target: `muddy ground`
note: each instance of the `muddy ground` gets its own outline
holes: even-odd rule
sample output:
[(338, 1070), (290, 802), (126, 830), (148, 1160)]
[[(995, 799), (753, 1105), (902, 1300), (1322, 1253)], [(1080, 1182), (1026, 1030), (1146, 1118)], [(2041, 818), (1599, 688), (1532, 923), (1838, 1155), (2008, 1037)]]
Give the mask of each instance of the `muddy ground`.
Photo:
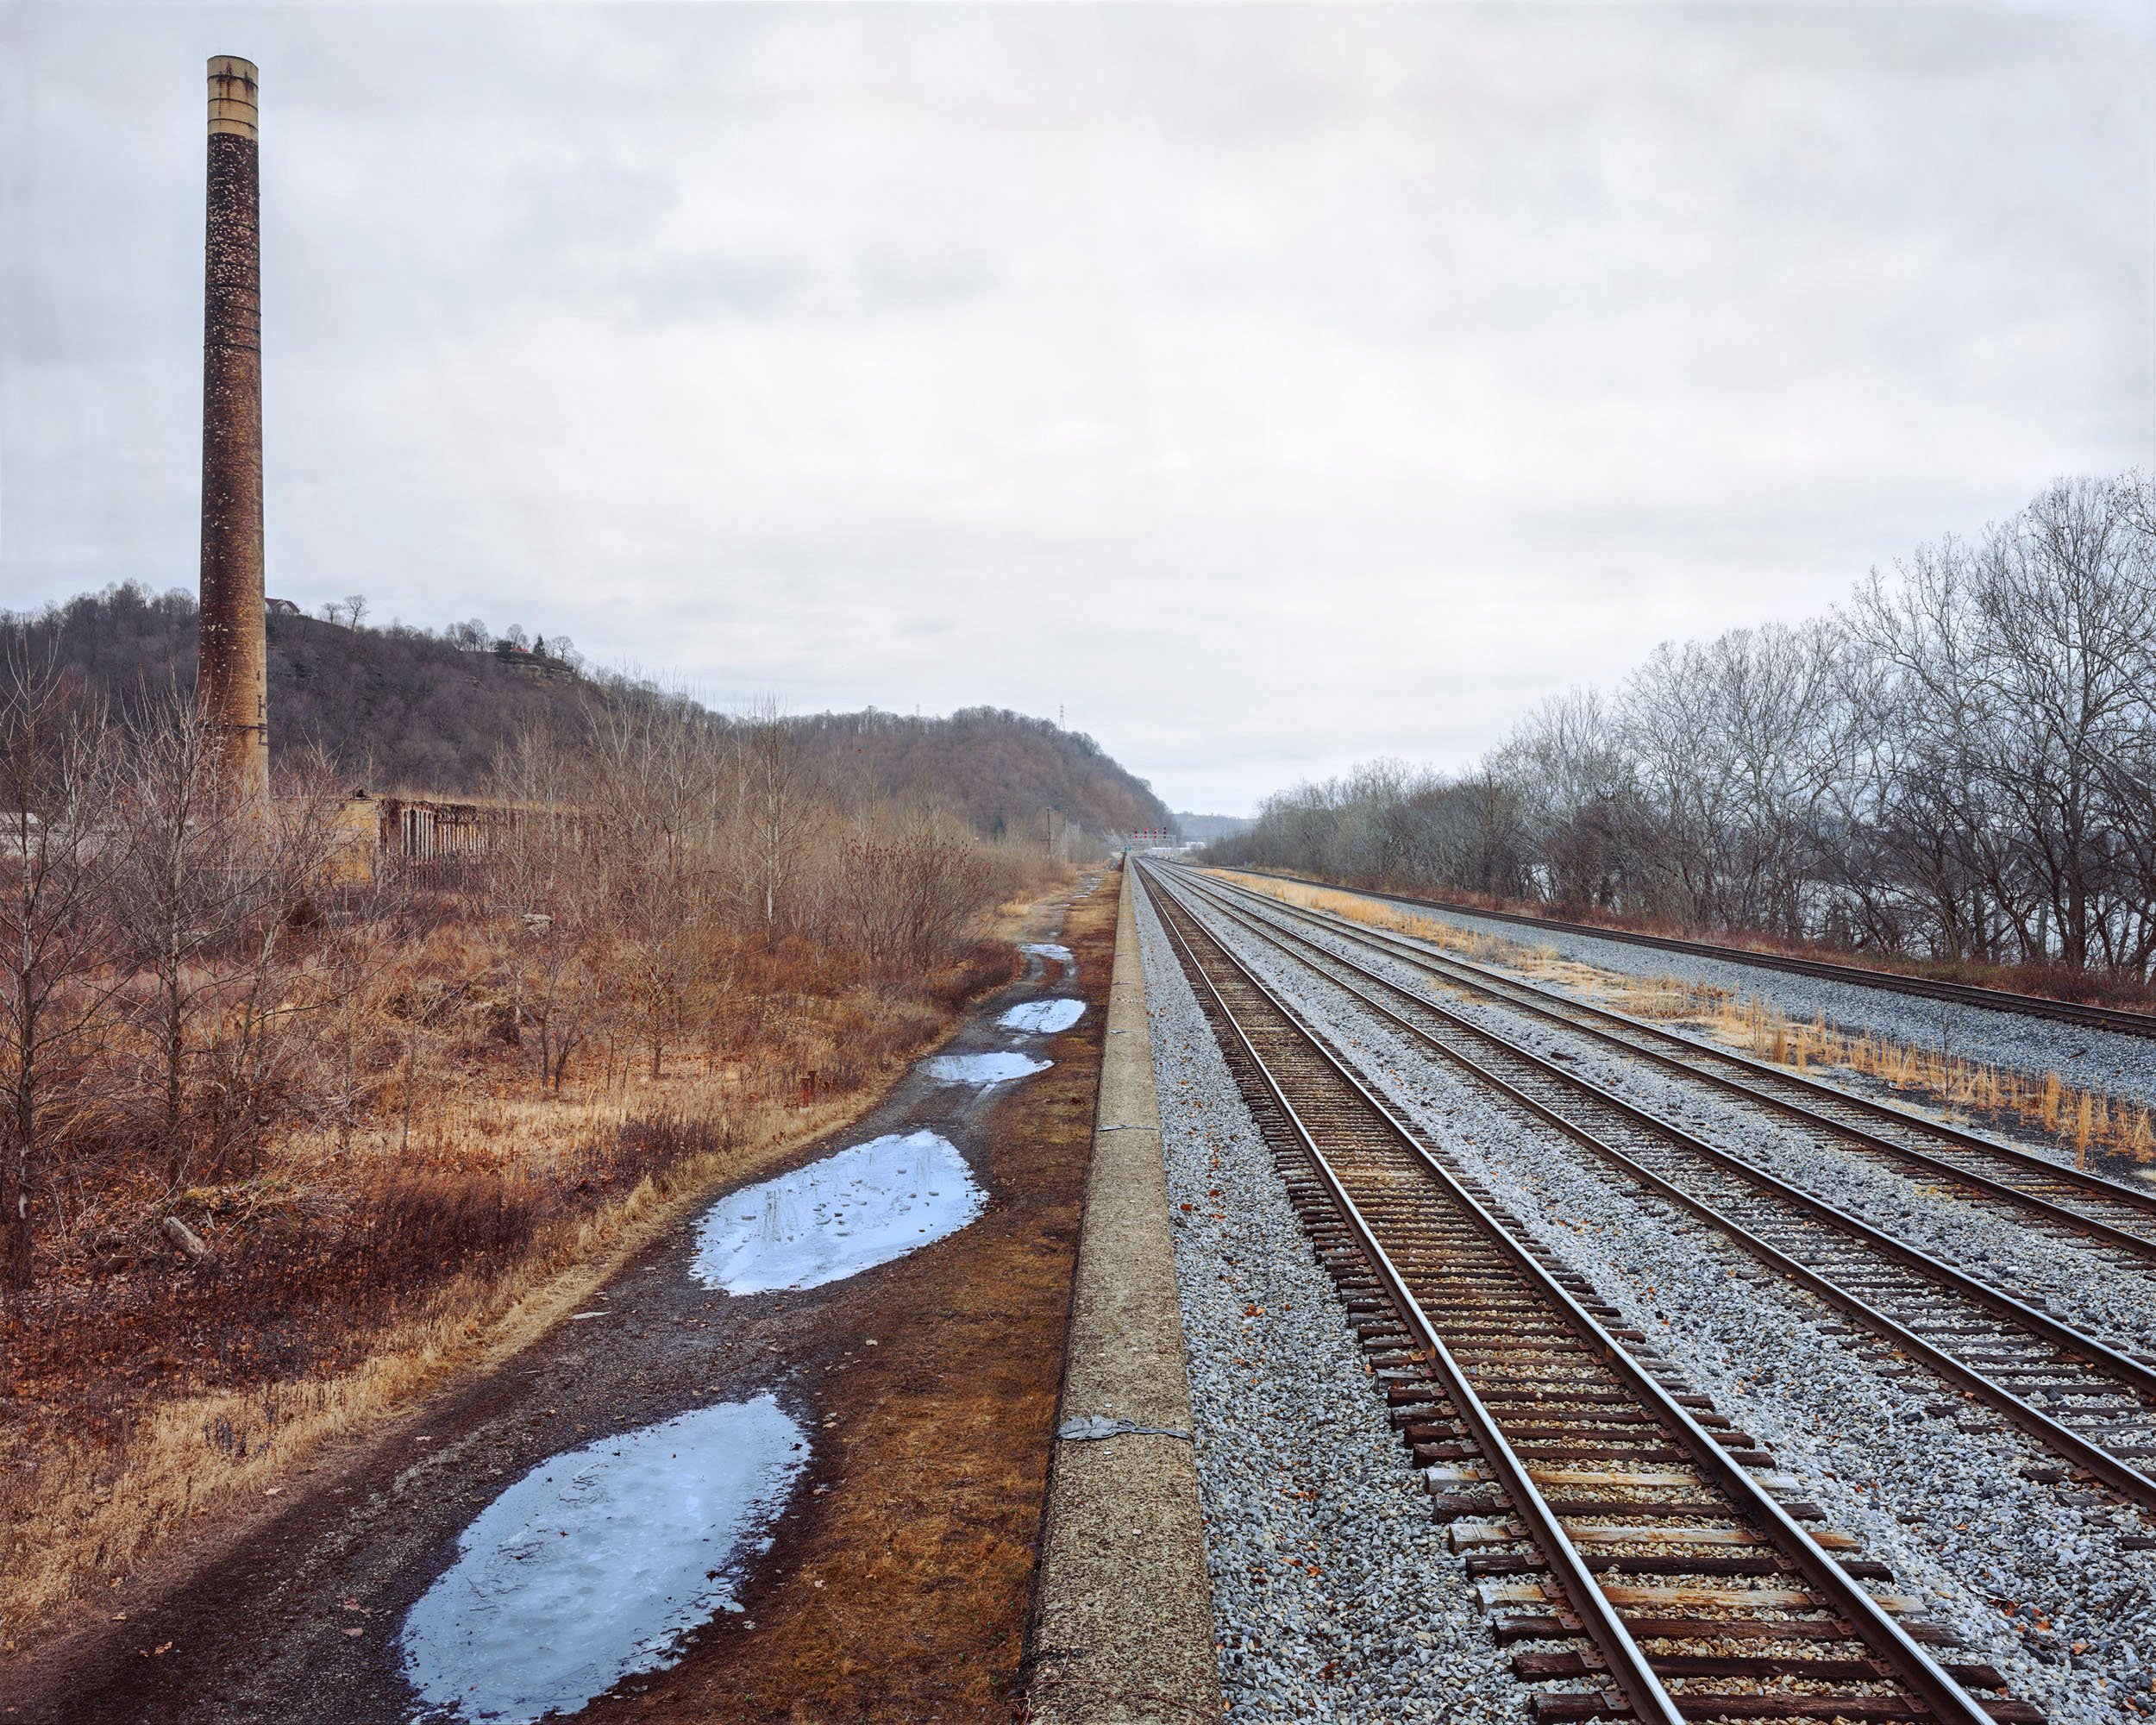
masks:
[(960, 1232), (904, 1258), (818, 1289), (733, 1297), (704, 1289), (688, 1274), (697, 1210), (605, 1285), (601, 1318), (562, 1322), (508, 1364), (442, 1400), (363, 1461), (334, 1469), (280, 1516), (154, 1605), (142, 1606), (0, 1704), (0, 1716), (85, 1725), (187, 1722), (405, 1722), (417, 1705), (399, 1672), (395, 1638), (406, 1610), (453, 1559), (457, 1534), (498, 1492), (553, 1453), (708, 1404), (770, 1392), (813, 1435), (814, 1459), (739, 1595), (745, 1609), (709, 1625), (673, 1670), (631, 1680), (578, 1716), (581, 1720), (874, 1721), (1007, 1719), (1012, 1708), (1061, 1361), (1112, 951), (1117, 876), (1072, 905), (1059, 935), (1078, 960), (1074, 989), (1052, 960), (968, 1009), (946, 1053), (1010, 1046), (995, 1019), (1013, 1002), (1049, 992), (1080, 994), (1090, 1008), (1073, 1030), (1027, 1044), (1056, 1062), (1050, 1071), (986, 1091), (932, 1085), (914, 1071), (856, 1126), (804, 1151), (789, 1166), (880, 1134), (932, 1128), (959, 1147), (990, 1198), (986, 1214)]

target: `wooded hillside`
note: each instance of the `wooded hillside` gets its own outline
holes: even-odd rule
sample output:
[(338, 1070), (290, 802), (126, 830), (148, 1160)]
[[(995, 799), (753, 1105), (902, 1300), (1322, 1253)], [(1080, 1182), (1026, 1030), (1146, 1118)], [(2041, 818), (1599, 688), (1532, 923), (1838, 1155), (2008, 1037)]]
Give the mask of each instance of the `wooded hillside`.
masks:
[(887, 795), (923, 791), (944, 800), (986, 836), (1055, 840), (1043, 827), (1046, 812), (1094, 834), (1120, 833), (1139, 826), (1167, 825), (1169, 813), (1148, 786), (1106, 754), (1092, 738), (1008, 710), (975, 706), (943, 718), (918, 718), (876, 712), (816, 715), (795, 721), (794, 731), (812, 759), (820, 761), (837, 784), (868, 785)]
[[(354, 782), (374, 791), (454, 797), (485, 790), (499, 752), (514, 734), (552, 716), (572, 721), (584, 702), (611, 699), (606, 682), (530, 652), (522, 630), (497, 639), (475, 618), (436, 634), (403, 624), (378, 629), (273, 611), (266, 623), (273, 754), (318, 746)], [(983, 835), (1051, 840), (1050, 819), (1099, 836), (1169, 820), (1164, 804), (1089, 737), (1010, 711), (978, 707), (931, 719), (876, 712), (812, 715), (787, 721), (809, 762), (841, 796), (924, 794), (963, 815)], [(195, 676), (196, 600), (182, 589), (159, 595), (125, 584), (27, 616), (10, 613), (0, 620), (48, 637), (62, 664), (79, 670), (98, 691), (122, 706), (171, 687), (191, 693)]]

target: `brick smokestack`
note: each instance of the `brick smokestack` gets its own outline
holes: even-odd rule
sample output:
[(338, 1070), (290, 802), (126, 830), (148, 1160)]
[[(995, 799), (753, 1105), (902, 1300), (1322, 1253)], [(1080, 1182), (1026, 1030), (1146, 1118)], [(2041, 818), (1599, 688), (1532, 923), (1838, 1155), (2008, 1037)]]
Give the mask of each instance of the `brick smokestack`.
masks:
[(208, 62), (208, 140), (198, 697), (215, 740), (228, 792), (241, 800), (266, 795), (268, 786), (260, 373), (256, 67), (243, 58), (220, 55)]

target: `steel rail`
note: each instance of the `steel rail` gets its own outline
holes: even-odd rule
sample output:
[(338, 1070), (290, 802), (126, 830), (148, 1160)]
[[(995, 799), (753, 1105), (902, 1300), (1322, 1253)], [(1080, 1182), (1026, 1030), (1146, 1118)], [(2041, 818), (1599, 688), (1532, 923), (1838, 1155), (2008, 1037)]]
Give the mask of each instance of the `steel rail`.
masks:
[[(1552, 1574), (1637, 1717), (1658, 1725), (1683, 1725), (1683, 1715), (1520, 1460), (1351, 1195), (1299, 1111), (1180, 929), (1163, 916), (1162, 922), (1193, 974), (1199, 978), (1294, 1132), (1335, 1204), (1348, 1222), (1401, 1319), (1428, 1353), (1430, 1368), (1482, 1452), (1482, 1459), (1551, 1564)], [(1379, 1101), (1314, 1038), (1305, 1038), (1314, 1053), (1332, 1065), (1407, 1145), (1413, 1142)], [(1283, 1013), (1288, 1025), (1300, 1033), (1303, 1027)]]
[(1493, 911), (1463, 904), (1351, 888), (1279, 870), (1250, 869), (1244, 871), (1329, 890), (1353, 892), (1405, 906), (1682, 953), (2015, 1014), (2044, 1018), (2143, 1038), (2156, 1038), (2156, 1013), (2062, 1000), (2009, 990), (1881, 971), (1851, 963), (1755, 951), (1749, 949), (1510, 912)]
[[(1531, 1286), (1672, 1433), (1695, 1466), (1752, 1518), (1821, 1596), (1940, 1719), (1965, 1725), (1992, 1725), (1987, 1714), (1624, 1347), (1429, 1151), (1347, 1063), (1225, 945), (1208, 936), (1213, 946), (1300, 1041), (1364, 1100), (1373, 1114)], [(1389, 1276), (1461, 1390), (1460, 1412), (1472, 1406), (1498, 1442), (1483, 1454), (1486, 1463), (1502, 1456), (1526, 1495), (1514, 1499), (1551, 1563), (1583, 1624), (1610, 1624), (1661, 1703), (1682, 1718), (1619, 1615), (1438, 1337), (1431, 1321), (1386, 1258)], [(1176, 923), (1163, 915), (1161, 925), (1199, 975), (1317, 1166), (1323, 1169), (1328, 1189), (1352, 1208), (1313, 1135)], [(1622, 1664), (1596, 1634), (1595, 1644), (1623, 1684)], [(1170, 888), (1163, 893), (1203, 932), (1203, 925)], [(1357, 1211), (1358, 1232), (1376, 1244)], [(1576, 1588), (1595, 1603), (1583, 1609)], [(1500, 1477), (1509, 1495), (1512, 1478)]]
[[(1731, 1216), (1597, 1137), (1594, 1132), (1350, 984), (1328, 979), (1376, 1013), (1660, 1195), (1720, 1229), (1778, 1274), (1804, 1287), (1934, 1373), (1952, 1382), (2145, 1509), (2156, 1511), (2156, 1480), (2059, 1421), (1988, 1376), (1965, 1364), (1847, 1289), (1791, 1257)], [(2058, 1347), (2096, 1362), (2109, 1377), (2156, 1397), (2156, 1371), (1847, 1214), (1533, 1053), (1495, 1032), (1466, 1019), (1346, 958), (1317, 949), (1329, 961), (1344, 966), (1470, 1035), (1486, 1039), (1546, 1076), (1769, 1191), (1777, 1199), (1790, 1203)], [(1286, 950), (1284, 940), (1269, 937), (1255, 919), (1243, 919), (1254, 933)]]
[(1464, 972), (1487, 991), (1507, 996), (1506, 1003), (1617, 1043), (1670, 1068), (1897, 1156), (1915, 1160), (1946, 1176), (1992, 1189), (2019, 1201), (2049, 1207), (2063, 1223), (2105, 1235), (2107, 1242), (2143, 1251), (2156, 1250), (2156, 1242), (1929, 1154), (1692, 1064), (1682, 1056), (1664, 1055), (1577, 1021), (1574, 1013), (1621, 1026), (1626, 1031), (1752, 1073), (1772, 1083), (1802, 1090), (1913, 1132), (1925, 1133), (1973, 1151), (2027, 1168), (2029, 1172), (2156, 1218), (2156, 1195), (1949, 1123), (1941, 1122), (1692, 1038), (1608, 1007), (1586, 1002), (1465, 959), (1432, 951), (1410, 937), (1359, 925), (1330, 913), (1294, 905), (1213, 876), (1197, 876), (1218, 888), (1321, 925), (1343, 937), (1385, 948), (1395, 957), (1444, 976)]

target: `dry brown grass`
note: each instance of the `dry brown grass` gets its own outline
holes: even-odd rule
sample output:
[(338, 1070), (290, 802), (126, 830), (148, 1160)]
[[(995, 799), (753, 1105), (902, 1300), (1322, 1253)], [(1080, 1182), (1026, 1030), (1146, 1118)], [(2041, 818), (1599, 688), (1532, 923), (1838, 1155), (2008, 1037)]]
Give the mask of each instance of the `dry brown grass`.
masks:
[(1945, 1049), (1913, 1046), (1872, 1032), (1849, 1034), (1819, 1019), (1795, 1020), (1756, 998), (1742, 1001), (1727, 995), (1705, 1011), (1688, 1010), (1718, 1039), (1797, 1072), (1831, 1068), (1859, 1074), (1945, 1110), (2015, 1120), (2073, 1147), (2078, 1165), (2086, 1169), (2091, 1150), (2141, 1163), (2156, 1162), (2156, 1135), (2148, 1108), (2101, 1091), (2069, 1085), (2055, 1070), (2037, 1075), (1969, 1059)]
[(1920, 1047), (1872, 1032), (1847, 1033), (1817, 1018), (1808, 1022), (1789, 1017), (1756, 996), (1741, 1000), (1731, 990), (1671, 977), (1645, 977), (1604, 971), (1559, 958), (1554, 950), (1474, 932), (1355, 894), (1262, 876), (1211, 871), (1270, 896), (1422, 939), (1462, 957), (1572, 987), (1636, 1017), (1686, 1022), (1728, 1045), (1802, 1074), (1816, 1069), (1858, 1074), (1947, 1113), (2015, 1121), (2073, 1147), (2078, 1165), (2086, 1169), (2091, 1151), (2145, 1164), (2156, 1162), (2156, 1126), (2147, 1107), (2103, 1091), (2071, 1086), (2053, 1070), (2037, 1075), (1971, 1059), (1946, 1049)]
[[(196, 1226), (219, 1255), (216, 1273), (195, 1275), (133, 1229), (86, 1230), (57, 1246), (36, 1300), (12, 1314), (4, 1338), (11, 1391), (0, 1437), (0, 1652), (27, 1652), (96, 1609), (90, 1602), (143, 1568), (234, 1537), (276, 1503), (298, 1473), (381, 1431), (434, 1391), (538, 1334), (687, 1206), (858, 1114), (949, 1027), (956, 1003), (1011, 974), (1009, 947), (986, 942), (930, 975), (899, 979), (855, 975), (805, 949), (739, 954), (727, 1009), (655, 1080), (636, 1062), (587, 1061), (561, 1092), (542, 1089), (502, 1028), (490, 937), (465, 927), (444, 932), (429, 960), (461, 988), (459, 1010), (429, 1046), (408, 1101), (392, 1048), (383, 1082), (357, 1129), (302, 1123), (275, 1138), (254, 1176), (190, 1190), (166, 1206)], [(111, 1189), (96, 1214), (141, 1214), (154, 1182), (122, 1146), (83, 1175)]]

